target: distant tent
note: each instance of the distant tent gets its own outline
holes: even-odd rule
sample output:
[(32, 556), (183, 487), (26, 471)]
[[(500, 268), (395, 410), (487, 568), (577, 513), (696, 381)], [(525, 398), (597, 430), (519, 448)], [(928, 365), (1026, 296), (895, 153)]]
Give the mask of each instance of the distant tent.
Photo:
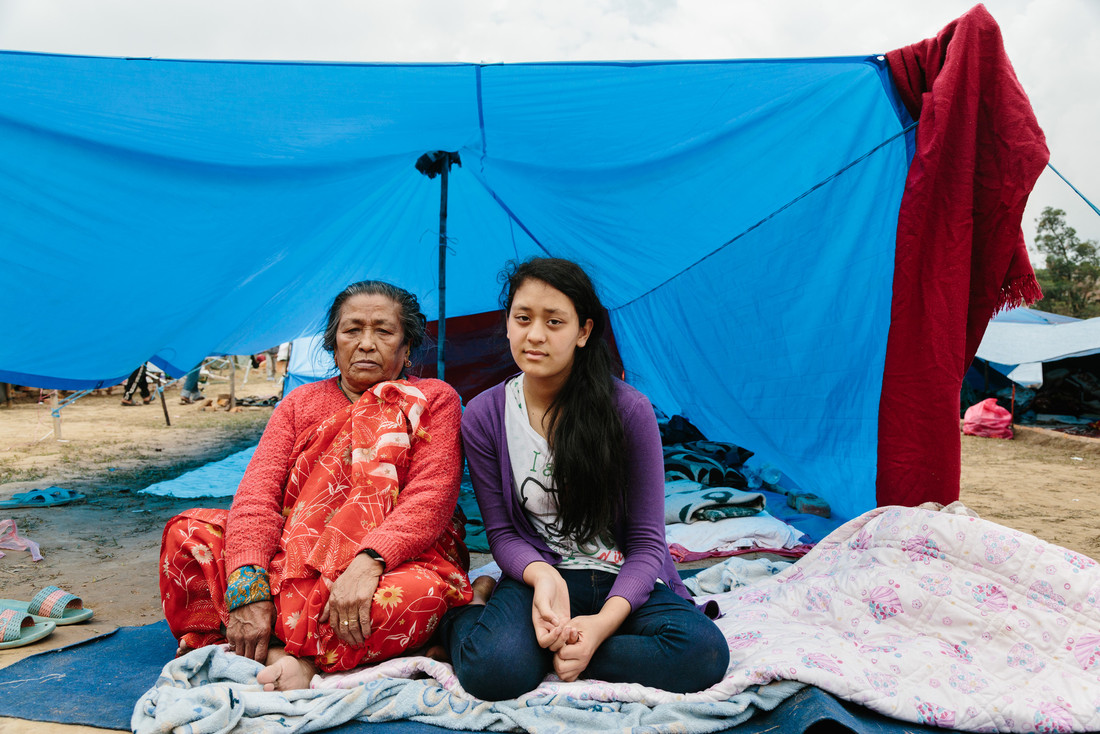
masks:
[(1001, 405), (1012, 410), (1017, 422), (1047, 424), (1084, 435), (1096, 436), (1097, 420), (1100, 416), (1100, 318), (1083, 320), (1033, 309), (1017, 308), (998, 315), (988, 327), (973, 365), (965, 376), (961, 404), (965, 407), (990, 396), (996, 397)]
[(287, 394), (298, 387), (334, 375), (334, 366), (331, 359), (324, 360), (323, 356), (327, 356), (320, 344), (320, 336), (299, 337), (291, 342), (290, 353), (283, 385), (283, 395)]
[[(0, 350), (0, 381), (68, 389), (116, 382), (149, 357), (177, 376), (211, 353), (251, 353), (312, 332), (331, 297), (350, 281), (374, 276), (418, 292), (429, 317), (436, 309), (439, 189), (413, 167), (427, 150), (458, 151), (462, 161), (449, 181), (447, 313), (466, 317), (496, 308), (497, 272), (506, 260), (544, 253), (571, 258), (590, 268), (609, 308), (627, 376), (667, 414), (682, 413), (711, 437), (742, 443), (848, 517), (876, 504), (957, 498), (959, 477), (958, 394), (963, 375), (993, 311), (1038, 297), (1019, 226), (1028, 193), (1047, 159), (1045, 143), (989, 14), (979, 5), (933, 39), (880, 56), (745, 61), (552, 63), (515, 65), (270, 63), (103, 58), (2, 53), (0, 62), (0, 312), (11, 314)], [(200, 278), (190, 263), (209, 264)]]
[(1043, 364), (1070, 358), (1100, 354), (1100, 317), (1086, 320), (1024, 308), (1016, 308), (998, 315), (989, 325), (976, 356), (1019, 385), (1031, 388), (1040, 387), (1043, 383)]

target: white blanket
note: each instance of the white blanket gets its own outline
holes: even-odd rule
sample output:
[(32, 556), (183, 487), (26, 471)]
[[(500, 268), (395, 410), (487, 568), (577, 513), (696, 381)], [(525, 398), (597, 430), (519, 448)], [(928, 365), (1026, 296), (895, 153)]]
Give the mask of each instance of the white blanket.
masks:
[(755, 515), (714, 521), (694, 522), (690, 524), (677, 523), (665, 526), (666, 541), (669, 545), (677, 544), (689, 551), (701, 553), (710, 551), (716, 554), (744, 548), (792, 548), (799, 545), (805, 533), (763, 511)]

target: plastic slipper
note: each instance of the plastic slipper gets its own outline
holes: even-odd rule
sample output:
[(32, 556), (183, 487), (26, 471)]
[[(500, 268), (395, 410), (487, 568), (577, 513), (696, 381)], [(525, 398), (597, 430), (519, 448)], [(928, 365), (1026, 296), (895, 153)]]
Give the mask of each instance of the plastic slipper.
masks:
[(84, 495), (68, 489), (54, 486), (44, 489), (38, 489), (16, 494), (9, 500), (0, 501), (0, 509), (9, 509), (33, 507), (44, 507), (60, 505), (84, 498)]
[(37, 622), (30, 616), (11, 609), (0, 610), (0, 650), (18, 647), (33, 643), (51, 634), (56, 627), (55, 623), (48, 621)]
[(80, 598), (55, 586), (48, 586), (38, 592), (30, 602), (0, 598), (0, 610), (10, 610), (26, 615), (31, 615), (36, 622), (48, 621), (59, 626), (74, 624), (90, 619), (94, 613), (92, 609), (84, 607)]

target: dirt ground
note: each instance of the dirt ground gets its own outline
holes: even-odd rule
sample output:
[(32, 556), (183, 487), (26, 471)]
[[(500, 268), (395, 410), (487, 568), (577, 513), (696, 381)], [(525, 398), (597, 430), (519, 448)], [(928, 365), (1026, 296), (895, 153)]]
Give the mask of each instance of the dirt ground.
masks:
[[(161, 530), (168, 518), (196, 502), (138, 494), (139, 490), (255, 444), (272, 411), (272, 407), (243, 407), (236, 413), (180, 404), (178, 387), (169, 387), (164, 396), (172, 426), (167, 426), (161, 404), (121, 406), (121, 388), (108, 395), (87, 395), (62, 410), (61, 442), (53, 441), (50, 403), (38, 404), (33, 397), (20, 397), (11, 407), (0, 407), (0, 500), (30, 489), (57, 486), (81, 492), (86, 498), (67, 505), (50, 508), (0, 510), (0, 519), (14, 518), (20, 535), (38, 543), (44, 560), (35, 563), (26, 551), (5, 550), (0, 562), (0, 598), (29, 599), (37, 589), (52, 583), (82, 597), (96, 612), (91, 624), (61, 627), (44, 643), (0, 652), (0, 668), (24, 656), (123, 626), (144, 624), (160, 619), (156, 569)], [(276, 396), (280, 384), (252, 374), (249, 382), (235, 385), (236, 398)], [(208, 398), (229, 392), (228, 382), (216, 381), (203, 388)], [(206, 505), (227, 507), (229, 500), (205, 500)]]
[[(44, 560), (33, 563), (26, 551), (6, 551), (0, 562), (0, 598), (29, 598), (41, 587), (52, 583), (81, 596), (96, 613), (90, 624), (61, 627), (48, 639), (33, 645), (0, 652), (0, 668), (29, 655), (78, 641), (118, 627), (151, 623), (161, 618), (156, 570), (161, 530), (167, 519), (196, 502), (138, 494), (139, 489), (226, 456), (256, 442), (271, 412), (271, 407), (244, 408), (236, 413), (180, 404), (176, 386), (164, 393), (172, 426), (167, 426), (160, 403), (127, 408), (120, 404), (120, 388), (111, 395), (88, 395), (62, 410), (62, 442), (53, 440), (49, 404), (40, 405), (29, 395), (0, 410), (0, 501), (24, 490), (55, 485), (83, 492), (85, 500), (54, 508), (0, 510), (0, 519), (14, 518), (20, 534), (39, 543)], [(1100, 439), (1079, 438), (1040, 429), (1018, 428), (1012, 441), (963, 436), (961, 500), (984, 517), (1096, 558), (1100, 554)], [(0, 718), (0, 732), (94, 732), (99, 730)], [(237, 397), (275, 395), (278, 385), (253, 372), (248, 383), (236, 384)], [(219, 380), (203, 388), (209, 398), (228, 391), (228, 383)], [(228, 507), (227, 499), (201, 501), (205, 506)]]

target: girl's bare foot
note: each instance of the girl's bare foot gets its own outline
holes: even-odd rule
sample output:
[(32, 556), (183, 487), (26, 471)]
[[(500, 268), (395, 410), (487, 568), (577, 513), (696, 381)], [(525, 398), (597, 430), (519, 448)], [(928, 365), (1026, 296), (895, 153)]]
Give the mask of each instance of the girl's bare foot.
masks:
[(490, 576), (480, 576), (472, 583), (473, 597), (470, 604), (474, 605), (486, 605), (492, 594), (497, 581)]
[(268, 651), (267, 666), (257, 674), (257, 682), (263, 685), (264, 691), (284, 691), (308, 689), (313, 676), (317, 674), (318, 669), (310, 660), (289, 655), (283, 648), (273, 648)]

